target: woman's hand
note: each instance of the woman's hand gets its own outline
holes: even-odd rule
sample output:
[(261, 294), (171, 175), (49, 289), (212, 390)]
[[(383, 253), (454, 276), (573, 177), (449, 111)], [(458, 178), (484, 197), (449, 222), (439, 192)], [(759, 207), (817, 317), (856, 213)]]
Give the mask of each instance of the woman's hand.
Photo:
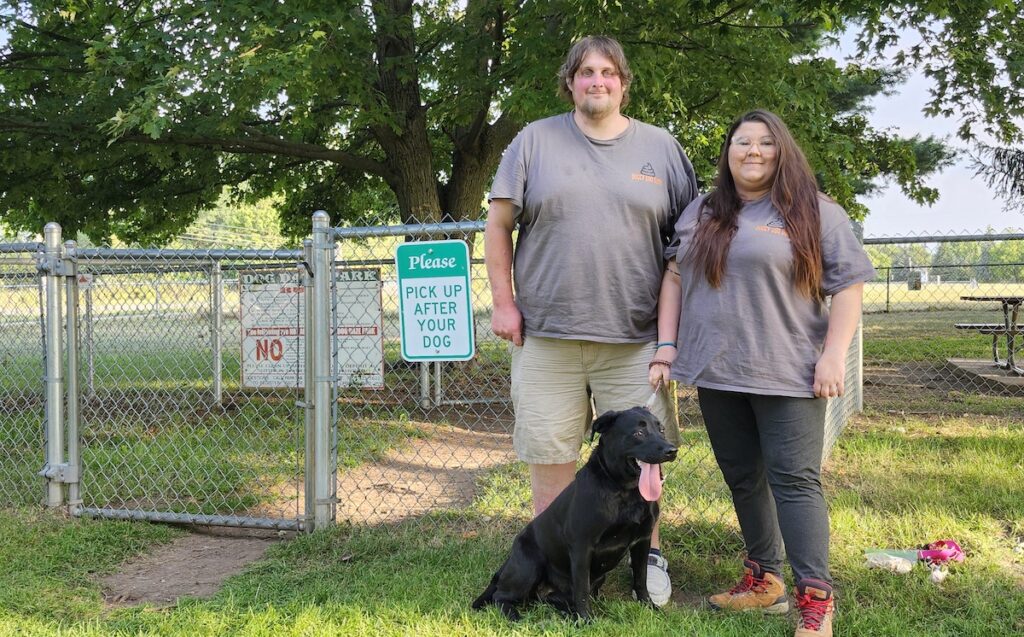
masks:
[(841, 353), (826, 351), (821, 356), (816, 363), (813, 386), (814, 396), (823, 398), (838, 397), (843, 395), (845, 391), (844, 381), (845, 377), (845, 356)]
[(830, 309), (828, 330), (823, 347), (823, 352), (816, 363), (813, 386), (814, 396), (825, 398), (843, 396), (845, 389), (844, 385), (846, 362), (846, 354), (860, 319), (862, 303), (863, 283), (858, 283), (833, 294)]
[(671, 346), (662, 346), (657, 349), (649, 365), (649, 383), (653, 388), (657, 388), (660, 382), (663, 386), (667, 386), (670, 379), (670, 372), (672, 363), (676, 357), (677, 353), (675, 347)]

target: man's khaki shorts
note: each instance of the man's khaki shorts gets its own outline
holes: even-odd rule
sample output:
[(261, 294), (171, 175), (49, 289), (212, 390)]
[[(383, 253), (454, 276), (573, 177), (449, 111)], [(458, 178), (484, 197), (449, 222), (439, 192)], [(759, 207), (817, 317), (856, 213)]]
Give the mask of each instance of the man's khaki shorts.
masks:
[[(521, 460), (530, 464), (560, 464), (577, 461), (584, 437), (593, 419), (588, 388), (592, 392), (596, 416), (611, 410), (621, 410), (645, 405), (653, 392), (648, 380), (648, 365), (655, 350), (655, 343), (606, 343), (527, 336), (522, 347), (513, 346), (511, 366), (512, 398), (515, 412), (514, 449)], [(651, 411), (661, 420), (670, 443), (679, 444), (678, 424), (673, 416), (667, 389), (662, 387)]]

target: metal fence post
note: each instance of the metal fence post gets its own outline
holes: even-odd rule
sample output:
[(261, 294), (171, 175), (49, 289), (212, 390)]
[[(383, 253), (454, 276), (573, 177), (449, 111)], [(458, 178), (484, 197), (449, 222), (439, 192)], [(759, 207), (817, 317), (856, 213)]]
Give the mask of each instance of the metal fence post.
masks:
[(160, 318), (160, 292), (161, 274), (157, 272), (154, 282), (154, 315)]
[(329, 452), (331, 447), (331, 406), (330, 402), (332, 380), (330, 373), (331, 353), (330, 314), (330, 270), (333, 260), (333, 238), (330, 231), (328, 214), (323, 211), (316, 211), (312, 217), (313, 233), (313, 314), (314, 362), (313, 366), (315, 437), (315, 499), (314, 524), (316, 529), (324, 528), (333, 522), (334, 508), (331, 496)]
[(95, 371), (93, 333), (93, 296), (92, 285), (90, 285), (84, 290), (85, 312), (85, 326), (84, 353), (86, 369), (85, 386), (85, 396), (90, 397), (95, 396)]
[(213, 406), (221, 406), (223, 399), (222, 374), (223, 363), (222, 358), (223, 287), (221, 262), (216, 260), (211, 264), (210, 276), (211, 308), (211, 340), (213, 384)]
[(424, 409), (428, 409), (432, 406), (432, 402), (430, 390), (430, 363), (426, 362), (420, 362), (419, 367), (420, 393), (420, 406)]
[(65, 256), (70, 267), (65, 273), (67, 361), (66, 360), (67, 412), (66, 428), (67, 442), (67, 469), (64, 480), (68, 485), (68, 504), (72, 515), (76, 514), (82, 503), (80, 491), (81, 462), (79, 432), (81, 398), (79, 384), (79, 342), (78, 289), (77, 268), (75, 264), (76, 243), (68, 240), (65, 244)]
[(315, 520), (314, 516), (316, 483), (315, 477), (316, 425), (314, 409), (314, 367), (315, 353), (313, 339), (313, 306), (314, 302), (313, 289), (314, 283), (311, 270), (314, 259), (312, 240), (306, 239), (303, 243), (303, 263), (299, 265), (300, 279), (303, 283), (303, 308), (304, 380), (303, 394), (305, 455), (304, 460), (304, 493), (305, 499), (303, 520), (305, 532), (309, 533), (315, 530)]
[(443, 365), (443, 361), (434, 361), (434, 405), (439, 407), (442, 403), (443, 397), (443, 382), (442, 377)]
[(891, 276), (891, 267), (886, 267), (886, 292), (885, 313), (890, 313), (890, 298)]
[(60, 468), (63, 463), (64, 440), (63, 435), (63, 404), (64, 400), (62, 370), (62, 350), (60, 290), (59, 272), (61, 257), (61, 227), (52, 221), (44, 227), (45, 246), (44, 251), (44, 262), (40, 265), (44, 271), (46, 304), (45, 324), (46, 330), (46, 463), (40, 474), (47, 479), (47, 507), (57, 507), (63, 503), (63, 490), (60, 478)]

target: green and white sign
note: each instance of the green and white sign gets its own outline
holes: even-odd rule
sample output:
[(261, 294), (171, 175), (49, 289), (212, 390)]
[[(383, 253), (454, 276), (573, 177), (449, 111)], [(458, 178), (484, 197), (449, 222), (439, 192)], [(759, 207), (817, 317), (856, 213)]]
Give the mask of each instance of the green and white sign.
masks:
[(475, 354), (470, 279), (470, 261), (467, 243), (460, 240), (441, 241), (413, 242), (400, 245), (395, 252), (398, 279), (401, 349), (403, 358), (408, 361), (470, 360)]

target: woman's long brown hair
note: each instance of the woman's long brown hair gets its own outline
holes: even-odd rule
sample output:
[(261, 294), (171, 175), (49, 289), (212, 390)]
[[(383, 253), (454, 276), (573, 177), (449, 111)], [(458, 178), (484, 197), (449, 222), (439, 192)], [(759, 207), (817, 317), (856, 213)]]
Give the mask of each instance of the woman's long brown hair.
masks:
[(729, 151), (734, 133), (745, 122), (759, 122), (767, 126), (778, 147), (776, 171), (770, 193), (772, 204), (781, 214), (791, 243), (793, 256), (793, 282), (799, 292), (810, 298), (822, 301), (824, 294), (821, 286), (822, 268), (818, 191), (815, 179), (805, 156), (782, 120), (773, 113), (763, 110), (753, 110), (741, 116), (730, 127), (722, 147), (714, 189), (704, 200), (694, 240), (685, 256), (697, 271), (703, 271), (709, 284), (717, 288), (721, 283), (732, 238), (737, 228), (737, 218), (743, 205), (729, 166)]

